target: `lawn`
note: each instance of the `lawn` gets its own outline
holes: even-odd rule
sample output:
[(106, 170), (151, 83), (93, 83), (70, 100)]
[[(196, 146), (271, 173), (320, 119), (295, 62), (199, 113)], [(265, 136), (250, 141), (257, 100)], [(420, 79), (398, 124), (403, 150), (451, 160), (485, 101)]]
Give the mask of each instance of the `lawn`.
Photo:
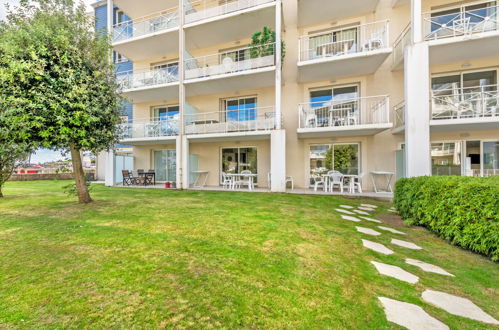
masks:
[[(335, 209), (341, 204), (357, 205), (366, 202), (380, 206), (372, 216), (387, 220), (389, 204), (375, 200), (306, 195), (152, 190), (93, 186), (94, 204), (83, 206), (64, 194), (62, 188), (68, 182), (8, 182), (5, 192), (6, 198), (0, 200), (0, 328), (314, 328), (399, 329), (387, 321), (377, 297), (382, 296), (417, 304), (453, 329), (485, 329), (491, 326), (449, 314), (422, 301), (421, 292), (428, 288), (469, 298), (493, 317), (499, 317), (499, 266), (488, 259), (452, 246), (419, 227), (396, 228), (407, 233), (404, 239), (422, 246), (425, 250), (415, 251), (389, 245), (392, 234), (370, 237), (355, 231), (355, 223), (343, 220)], [(420, 277), (420, 283), (412, 285), (378, 274), (370, 260), (397, 265)], [(455, 278), (424, 272), (403, 262), (408, 257), (438, 265), (453, 274)], [(396, 254), (385, 256), (362, 247), (361, 238), (382, 243), (394, 250)], [(358, 225), (376, 229), (376, 224), (367, 222)]]

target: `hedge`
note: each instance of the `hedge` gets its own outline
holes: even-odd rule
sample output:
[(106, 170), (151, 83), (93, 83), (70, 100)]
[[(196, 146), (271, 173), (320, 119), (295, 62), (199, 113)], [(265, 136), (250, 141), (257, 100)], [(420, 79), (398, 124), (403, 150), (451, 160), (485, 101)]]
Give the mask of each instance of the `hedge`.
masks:
[(405, 178), (398, 180), (395, 186), (394, 203), (401, 217), (411, 223), (425, 227), (453, 244), (490, 257), (493, 261), (499, 261), (499, 177), (480, 178), (449, 176), (435, 176), (429, 177)]

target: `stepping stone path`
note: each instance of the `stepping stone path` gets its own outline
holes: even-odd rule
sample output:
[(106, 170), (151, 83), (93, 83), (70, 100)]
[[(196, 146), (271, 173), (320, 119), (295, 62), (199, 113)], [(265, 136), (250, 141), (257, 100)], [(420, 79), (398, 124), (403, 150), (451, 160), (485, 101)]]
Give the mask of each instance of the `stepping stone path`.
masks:
[(404, 261), (408, 264), (416, 266), (423, 270), (423, 271), (428, 272), (435, 273), (443, 275), (455, 277), (452, 274), (437, 266), (417, 260), (408, 258)]
[(363, 203), (364, 204), (360, 204), (361, 206), (373, 208), (377, 208), (377, 206), (375, 205)]
[(412, 284), (419, 282), (419, 277), (408, 272), (397, 266), (371, 261), (371, 263), (375, 266), (377, 270), (380, 274), (395, 278), (402, 281)]
[(359, 206), (358, 209), (366, 211), (375, 211), (375, 209), (368, 207)]
[(356, 230), (359, 232), (369, 235), (373, 236), (377, 236), (381, 235), (381, 233), (372, 229), (363, 227), (356, 227)]
[(361, 220), (355, 217), (346, 215), (341, 215), (341, 217), (345, 220), (347, 220), (357, 222), (361, 222)]
[(357, 210), (352, 210), (355, 212), (359, 214), (366, 215), (370, 215), (370, 214), (364, 211), (359, 210), (355, 209)]
[(445, 330), (450, 328), (437, 319), (431, 316), (420, 307), (416, 305), (395, 300), (383, 297), (378, 297), (383, 306), (388, 321), (389, 321), (412, 330), (428, 330), (426, 329)]
[(363, 246), (374, 251), (387, 255), (393, 254), (394, 252), (382, 244), (373, 242), (371, 241), (362, 239)]
[(383, 223), (379, 220), (363, 216), (361, 216), (361, 218), (366, 220), (369, 221), (379, 223)]
[(351, 215), (355, 215), (355, 213), (342, 209), (334, 209), (337, 211), (342, 213)]
[(423, 249), (419, 246), (413, 243), (401, 240), (396, 239), (392, 239), (390, 243), (396, 245), (410, 249), (417, 250), (421, 250)]
[(396, 209), (392, 207), (393, 208), (388, 209), (388, 211), (393, 213), (397, 213), (397, 210)]
[(352, 209), (355, 207), (348, 205), (340, 205), (340, 207), (348, 209)]
[(425, 290), (422, 294), (423, 300), (444, 310), (451, 314), (468, 318), (490, 324), (499, 325), (499, 322), (469, 300), (464, 298), (448, 294), (447, 293), (430, 290)]
[(388, 231), (392, 233), (404, 235), (406, 235), (405, 233), (388, 227), (383, 226), (379, 226), (377, 227), (383, 230)]

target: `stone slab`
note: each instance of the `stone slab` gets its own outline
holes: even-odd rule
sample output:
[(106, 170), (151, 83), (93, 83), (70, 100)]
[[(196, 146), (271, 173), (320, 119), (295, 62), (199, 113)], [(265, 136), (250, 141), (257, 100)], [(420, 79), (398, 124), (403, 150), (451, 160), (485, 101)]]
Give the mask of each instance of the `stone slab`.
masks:
[(373, 236), (377, 236), (381, 235), (381, 233), (372, 229), (363, 227), (358, 227), (357, 225), (356, 230), (359, 232), (369, 235)]
[(389, 227), (382, 226), (378, 226), (378, 228), (379, 228), (386, 231), (397, 234), (406, 235), (406, 233), (399, 231)]
[(355, 217), (346, 215), (341, 215), (341, 217), (345, 220), (347, 220), (357, 222), (361, 222), (361, 220)]
[(448, 276), (452, 276), (453, 277), (454, 275), (435, 265), (423, 262), (418, 260), (408, 258), (404, 261), (408, 264), (416, 266), (423, 270), (423, 271), (428, 272), (435, 273)]
[(377, 208), (378, 206), (370, 204), (364, 203), (360, 204), (361, 206), (373, 208)]
[(408, 282), (406, 283), (414, 284), (419, 281), (419, 277), (413, 274), (408, 272), (397, 266), (371, 261), (371, 262), (376, 268), (379, 273), (386, 276), (392, 277), (401, 281)]
[(383, 223), (379, 220), (375, 219), (369, 217), (363, 216), (361, 216), (362, 219), (373, 222), (378, 223)]
[(337, 211), (342, 213), (351, 215), (355, 215), (355, 213), (342, 209), (334, 209)]
[(422, 294), (422, 299), (427, 302), (442, 309), (451, 314), (490, 324), (499, 325), (499, 321), (483, 311), (483, 310), (468, 299), (437, 291), (429, 290), (425, 290)]
[(354, 210), (353, 211), (359, 214), (365, 215), (369, 215), (367, 216), (371, 215), (367, 212), (360, 210), (356, 210), (358, 209)]
[(387, 320), (394, 323), (412, 330), (426, 330), (430, 329), (441, 330), (446, 330), (450, 328), (437, 319), (431, 316), (420, 307), (416, 305), (391, 299), (384, 297), (378, 297), (383, 306)]
[(362, 239), (363, 246), (374, 251), (387, 255), (393, 254), (394, 252), (382, 244), (374, 242), (367, 240)]
[(392, 239), (390, 243), (396, 245), (410, 249), (417, 250), (421, 250), (423, 249), (419, 246), (413, 243), (401, 240), (396, 239)]
[(376, 210), (375, 209), (368, 207), (358, 206), (357, 208), (360, 210), (371, 212)]
[(348, 205), (340, 205), (341, 208), (352, 209), (355, 207)]

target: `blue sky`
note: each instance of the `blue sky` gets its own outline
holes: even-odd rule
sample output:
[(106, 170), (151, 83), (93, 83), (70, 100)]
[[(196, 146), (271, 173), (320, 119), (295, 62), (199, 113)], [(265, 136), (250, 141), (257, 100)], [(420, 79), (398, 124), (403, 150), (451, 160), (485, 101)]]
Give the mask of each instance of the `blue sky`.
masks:
[(62, 160), (63, 160), (67, 157), (65, 157), (59, 152), (46, 149), (38, 149), (36, 153), (31, 156), (31, 163), (43, 163), (51, 161)]

